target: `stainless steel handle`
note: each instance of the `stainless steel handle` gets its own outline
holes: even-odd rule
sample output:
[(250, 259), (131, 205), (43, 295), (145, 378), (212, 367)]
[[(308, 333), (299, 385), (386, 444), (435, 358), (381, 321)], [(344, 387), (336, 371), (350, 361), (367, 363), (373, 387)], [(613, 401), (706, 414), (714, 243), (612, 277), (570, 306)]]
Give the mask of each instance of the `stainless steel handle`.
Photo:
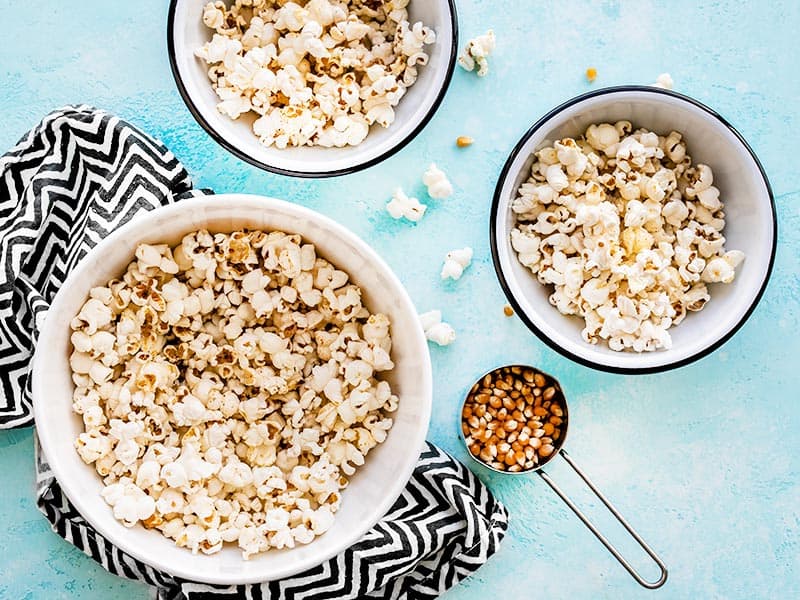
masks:
[(659, 567), (661, 574), (660, 578), (654, 582), (647, 581), (640, 575), (576, 505), (555, 483), (548, 474), (541, 470), (537, 472), (541, 477), (567, 505), (584, 524), (630, 574), (639, 584), (648, 589), (655, 589), (660, 587), (666, 582), (668, 574), (666, 567), (662, 561), (620, 514), (616, 509), (595, 486), (586, 475), (574, 462), (564, 449), (558, 451), (563, 458), (581, 478), (596, 496), (636, 541), (639, 545), (653, 560)]

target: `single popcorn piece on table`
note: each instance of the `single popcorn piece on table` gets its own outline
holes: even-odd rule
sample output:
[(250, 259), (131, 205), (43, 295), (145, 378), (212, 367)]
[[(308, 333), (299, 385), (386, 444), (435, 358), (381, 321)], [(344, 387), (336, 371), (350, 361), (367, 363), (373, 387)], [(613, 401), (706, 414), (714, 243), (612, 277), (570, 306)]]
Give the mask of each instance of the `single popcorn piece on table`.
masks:
[[(237, 543), (245, 559), (271, 548), (289, 548), (308, 543), (331, 527), (349, 477), (365, 462), (368, 452), (386, 439), (399, 400), (381, 374), (392, 369), (390, 323), (386, 314), (371, 314), (361, 301), (361, 290), (349, 281), (349, 275), (317, 255), (314, 247), (295, 234), (243, 230), (224, 235), (200, 231), (186, 235), (177, 246), (141, 244), (123, 275), (94, 290), (71, 323), (73, 410), (83, 418), (84, 430), (75, 442), (76, 452), (104, 478), (102, 496), (123, 525), (155, 529), (194, 553), (214, 554), (226, 543)], [(207, 10), (209, 20), (216, 21), (215, 12)]]
[(481, 77), (485, 76), (489, 72), (489, 67), (487, 58), (495, 48), (496, 43), (494, 31), (490, 29), (487, 33), (470, 39), (458, 59), (459, 65), (467, 71), (472, 71), (478, 66), (477, 75)]
[(453, 188), (445, 173), (437, 167), (435, 163), (431, 163), (429, 167), (425, 172), (422, 179), (427, 188), (429, 197), (436, 199), (444, 199), (450, 197), (453, 193)]
[(450, 278), (457, 281), (462, 275), (464, 270), (470, 265), (473, 255), (473, 250), (469, 247), (453, 250), (447, 253), (441, 273), (441, 278), (444, 279)]
[(440, 346), (446, 346), (451, 344), (456, 338), (456, 334), (453, 328), (447, 323), (442, 321), (442, 315), (440, 310), (433, 310), (419, 315), (420, 322), (427, 339), (435, 343)]
[(674, 131), (662, 136), (644, 129), (635, 130), (629, 121), (590, 125), (580, 139), (564, 138), (536, 152), (529, 179), (521, 185), (511, 207), (516, 221), (510, 237), (519, 261), (551, 289), (550, 302), (564, 315), (576, 315), (584, 320), (583, 340), (594, 345), (603, 339), (613, 350), (651, 351), (671, 348), (670, 328), (679, 324), (689, 312), (701, 310), (712, 297), (708, 284), (733, 282), (736, 268), (744, 259), (744, 253), (725, 249), (725, 211), (709, 165), (693, 163), (681, 134)]
[(406, 1), (365, 3), (361, 0), (311, 0), (307, 2), (270, 2), (247, 0), (209, 2), (203, 10), (202, 21), (213, 32), (211, 39), (195, 51), (196, 56), (207, 63), (209, 80), (219, 99), (218, 111), (232, 119), (254, 113), (253, 131), (261, 143), (279, 148), (302, 146), (342, 147), (358, 145), (366, 138), (372, 124), (387, 128), (395, 121), (395, 108), (418, 77), (419, 69), (428, 63), (427, 47), (435, 42), (435, 32), (422, 23), (409, 21)]
[(657, 81), (652, 86), (664, 89), (672, 90), (674, 85), (674, 81), (669, 73), (662, 73), (657, 77)]
[(419, 202), (417, 198), (407, 196), (399, 186), (393, 193), (392, 198), (385, 208), (394, 219), (399, 219), (404, 218), (413, 222), (417, 222), (421, 220), (425, 212), (427, 207)]

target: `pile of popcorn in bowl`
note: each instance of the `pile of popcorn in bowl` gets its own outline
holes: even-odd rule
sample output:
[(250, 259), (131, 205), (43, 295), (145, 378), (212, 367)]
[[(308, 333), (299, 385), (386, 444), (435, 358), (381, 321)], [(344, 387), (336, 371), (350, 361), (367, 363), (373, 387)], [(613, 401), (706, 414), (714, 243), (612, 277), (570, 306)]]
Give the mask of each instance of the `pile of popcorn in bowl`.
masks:
[(437, 40), (434, 31), (421, 22), (410, 23), (407, 10), (408, 0), (377, 2), (366, 0), (309, 0), (303, 3), (262, 0), (235, 0), (230, 6), (219, 0), (206, 4), (202, 17), (204, 23), (213, 33), (211, 39), (195, 51), (196, 55), (207, 63), (210, 82), (219, 99), (217, 109), (232, 120), (252, 112), (258, 115), (251, 128), (261, 143), (279, 148), (298, 146), (342, 147), (359, 145), (367, 136), (373, 123), (385, 128), (395, 121), (395, 107), (418, 78), (418, 70), (430, 60), (426, 49)]
[(123, 275), (95, 288), (71, 323), (73, 351), (69, 361), (75, 386), (73, 410), (82, 416), (84, 430), (74, 443), (83, 461), (93, 466), (105, 484), (102, 495), (118, 519), (129, 528), (141, 522), (194, 552), (217, 553), (225, 543), (237, 543), (245, 559), (271, 548), (290, 548), (310, 542), (331, 527), (349, 477), (363, 464), (369, 451), (385, 440), (399, 401), (382, 376), (392, 370), (390, 324), (385, 314), (371, 314), (361, 301), (361, 290), (298, 235), (275, 231), (241, 231), (216, 235), (203, 230), (186, 235), (177, 246), (141, 244)]
[(742, 251), (725, 249), (725, 212), (719, 189), (713, 185), (713, 172), (707, 164), (694, 164), (679, 131), (660, 135), (644, 129), (634, 130), (630, 121), (592, 124), (579, 139), (564, 138), (537, 151), (527, 180), (520, 187), (512, 204), (515, 222), (510, 241), (519, 261), (552, 291), (548, 300), (563, 315), (576, 315), (584, 320), (583, 340), (593, 345), (603, 340), (612, 350), (653, 351), (673, 347), (669, 329), (682, 321), (690, 311), (700, 311), (711, 298), (707, 284), (733, 282), (736, 267), (745, 259)]

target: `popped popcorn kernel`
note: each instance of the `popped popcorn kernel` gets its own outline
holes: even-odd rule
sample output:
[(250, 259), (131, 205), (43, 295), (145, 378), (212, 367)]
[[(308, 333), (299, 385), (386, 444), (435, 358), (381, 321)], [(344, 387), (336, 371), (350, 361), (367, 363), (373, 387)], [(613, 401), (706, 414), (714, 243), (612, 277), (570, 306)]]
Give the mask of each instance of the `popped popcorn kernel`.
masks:
[(674, 86), (674, 82), (673, 79), (669, 73), (661, 73), (657, 78), (655, 83), (652, 85), (655, 87), (672, 90)]
[(473, 255), (473, 250), (469, 247), (453, 250), (447, 253), (441, 274), (441, 278), (445, 279), (449, 278), (455, 280), (460, 279), (464, 271), (471, 263)]
[(469, 40), (458, 59), (458, 64), (467, 71), (473, 71), (477, 68), (477, 75), (482, 78), (489, 72), (488, 56), (495, 50), (496, 42), (494, 31), (490, 29), (484, 34), (476, 37)]
[(395, 219), (399, 219), (404, 218), (412, 222), (417, 222), (421, 220), (425, 213), (427, 206), (421, 204), (417, 198), (407, 196), (402, 189), (398, 187), (393, 193), (392, 198), (386, 206), (387, 212)]
[(423, 182), (427, 188), (429, 197), (436, 199), (444, 199), (450, 197), (453, 193), (453, 187), (446, 175), (435, 163), (431, 163), (423, 175)]
[(435, 343), (440, 346), (447, 346), (456, 340), (456, 331), (447, 323), (442, 321), (442, 315), (440, 310), (433, 310), (419, 315), (420, 323), (427, 339)]

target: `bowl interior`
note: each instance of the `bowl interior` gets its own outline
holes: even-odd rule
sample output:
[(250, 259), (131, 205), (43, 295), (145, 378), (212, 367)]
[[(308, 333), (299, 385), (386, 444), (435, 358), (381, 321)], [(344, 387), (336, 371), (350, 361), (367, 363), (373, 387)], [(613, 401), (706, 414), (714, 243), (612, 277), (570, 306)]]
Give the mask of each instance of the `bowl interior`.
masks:
[[(654, 89), (633, 89), (600, 91), (567, 104), (547, 116), (512, 155), (498, 185), (493, 223), (496, 235), (496, 259), (505, 287), (527, 319), (556, 349), (590, 366), (614, 370), (647, 371), (661, 370), (700, 357), (744, 321), (757, 301), (770, 272), (775, 240), (774, 210), (767, 181), (753, 155), (729, 125), (702, 106), (680, 96)], [(737, 269), (736, 280), (731, 284), (712, 284), (709, 288), (711, 299), (701, 312), (689, 314), (682, 323), (670, 330), (673, 341), (672, 349), (646, 353), (615, 352), (602, 342), (592, 346), (581, 339), (583, 319), (561, 315), (548, 301), (549, 291), (519, 262), (509, 240), (515, 219), (510, 207), (520, 185), (529, 178), (533, 152), (561, 138), (580, 136), (590, 124), (630, 120), (636, 128), (643, 127), (663, 135), (675, 130), (684, 135), (688, 153), (695, 163), (705, 163), (711, 167), (725, 207), (726, 225), (724, 232), (727, 250), (738, 249), (745, 253), (746, 259)]]
[[(393, 273), (364, 242), (335, 223), (307, 209), (284, 202), (252, 196), (221, 195), (200, 199), (191, 199), (138, 217), (104, 240), (77, 266), (53, 302), (38, 342), (33, 378), (34, 408), (38, 435), (45, 453), (59, 483), (80, 513), (117, 546), (139, 559), (176, 576), (195, 581), (226, 584), (272, 580), (309, 569), (351, 545), (388, 511), (412, 474), (427, 433), (431, 406), (431, 370), (427, 346), (409, 297)], [(363, 289), (366, 305), (374, 312), (384, 312), (392, 319), (393, 357), (396, 366), (387, 379), (401, 399), (386, 441), (374, 449), (343, 492), (342, 504), (333, 528), (308, 545), (289, 550), (273, 550), (244, 562), (238, 548), (228, 546), (213, 556), (193, 555), (157, 532), (138, 526), (128, 529), (114, 519), (110, 508), (101, 497), (102, 481), (93, 468), (83, 463), (72, 444), (83, 428), (82, 419), (71, 410), (73, 388), (68, 360), (71, 351), (69, 322), (87, 298), (89, 289), (119, 275), (131, 260), (138, 242), (178, 242), (186, 233), (203, 228), (222, 233), (245, 227), (296, 232), (316, 245), (318, 253), (352, 275), (352, 279)]]
[(183, 95), (194, 115), (216, 140), (243, 157), (273, 170), (298, 174), (318, 175), (350, 171), (386, 157), (405, 140), (410, 140), (433, 113), (448, 83), (455, 60), (455, 33), (453, 25), (454, 13), (449, 0), (412, 0), (408, 7), (410, 22), (421, 21), (437, 33), (436, 43), (426, 47), (429, 57), (429, 64), (419, 68), (419, 77), (395, 108), (396, 120), (387, 129), (375, 124), (366, 138), (359, 146), (339, 148), (306, 147), (281, 149), (266, 147), (258, 141), (251, 128), (256, 116), (251, 113), (234, 121), (218, 112), (216, 106), (219, 101), (208, 80), (206, 63), (194, 55), (195, 50), (211, 39), (213, 32), (202, 23), (202, 11), (207, 0), (173, 0), (170, 27), (172, 59)]

